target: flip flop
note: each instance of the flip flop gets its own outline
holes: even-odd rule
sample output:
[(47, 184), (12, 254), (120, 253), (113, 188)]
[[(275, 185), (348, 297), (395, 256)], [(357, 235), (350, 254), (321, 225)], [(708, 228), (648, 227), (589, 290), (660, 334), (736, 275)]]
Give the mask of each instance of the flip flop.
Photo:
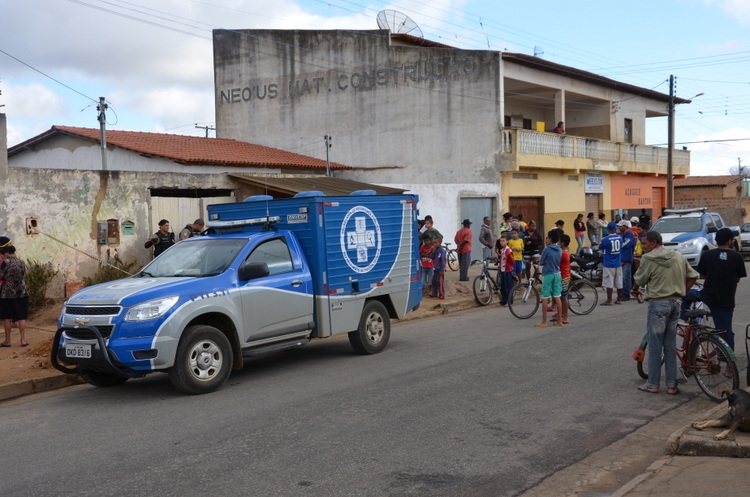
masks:
[(4, 342), (0, 343), (0, 347), (9, 347), (13, 346), (9, 343)]
[(22, 342), (21, 345), (21, 347), (26, 347), (30, 345), (30, 343), (28, 342)]
[(655, 388), (649, 387), (648, 388), (645, 384), (638, 387), (637, 386), (638, 390), (649, 393), (658, 394), (659, 392), (659, 390)]
[(547, 326), (547, 324), (541, 323), (537, 323), (533, 326), (540, 328), (546, 328)]
[(667, 394), (674, 395), (679, 394), (680, 392), (679, 388), (675, 387), (671, 387), (667, 389)]
[(614, 304), (610, 303), (604, 302), (599, 305), (603, 306), (611, 306)]
[(558, 327), (564, 327), (565, 325), (561, 323), (557, 322), (555, 322), (553, 326)]

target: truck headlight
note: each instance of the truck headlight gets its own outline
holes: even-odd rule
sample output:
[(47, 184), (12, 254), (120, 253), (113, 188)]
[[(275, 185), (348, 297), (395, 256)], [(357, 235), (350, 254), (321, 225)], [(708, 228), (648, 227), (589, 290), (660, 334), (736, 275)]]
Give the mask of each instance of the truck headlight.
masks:
[(696, 240), (689, 240), (685, 242), (684, 241), (682, 245), (684, 249), (690, 250), (694, 249), (697, 245), (698, 241)]
[(125, 321), (143, 321), (157, 318), (163, 315), (175, 305), (179, 299), (178, 295), (170, 297), (161, 298), (145, 302), (132, 307), (127, 313), (125, 317)]

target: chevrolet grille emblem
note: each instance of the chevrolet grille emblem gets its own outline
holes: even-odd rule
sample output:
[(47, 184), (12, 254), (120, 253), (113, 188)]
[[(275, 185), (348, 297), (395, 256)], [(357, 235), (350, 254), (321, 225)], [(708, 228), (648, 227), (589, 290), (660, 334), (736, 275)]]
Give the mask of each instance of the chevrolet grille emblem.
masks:
[(75, 323), (80, 325), (84, 325), (88, 323), (90, 320), (90, 319), (82, 317), (78, 317), (76, 318), (75, 319)]

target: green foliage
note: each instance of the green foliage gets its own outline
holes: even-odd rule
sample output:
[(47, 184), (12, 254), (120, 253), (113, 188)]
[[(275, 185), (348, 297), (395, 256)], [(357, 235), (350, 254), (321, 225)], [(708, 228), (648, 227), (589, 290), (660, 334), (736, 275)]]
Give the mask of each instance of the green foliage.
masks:
[(138, 260), (133, 260), (127, 263), (121, 259), (115, 248), (114, 256), (110, 256), (109, 250), (107, 254), (107, 264), (100, 262), (97, 272), (91, 277), (82, 277), (85, 286), (89, 286), (127, 277), (133, 273), (133, 269), (138, 265)]
[(25, 281), (29, 296), (29, 313), (32, 314), (43, 309), (49, 305), (53, 304), (54, 300), (46, 296), (47, 290), (51, 281), (60, 272), (54, 268), (51, 262), (41, 263), (33, 260), (29, 260), (26, 265), (26, 272)]

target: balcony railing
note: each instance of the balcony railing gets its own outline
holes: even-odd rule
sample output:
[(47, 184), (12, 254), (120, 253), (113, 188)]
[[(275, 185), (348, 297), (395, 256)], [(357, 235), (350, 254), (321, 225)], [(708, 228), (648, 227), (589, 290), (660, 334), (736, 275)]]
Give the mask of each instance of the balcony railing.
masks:
[[(615, 142), (590, 138), (563, 135), (516, 129), (502, 130), (502, 155), (507, 156), (515, 156), (517, 165), (519, 156), (540, 156), (569, 158), (566, 164), (558, 164), (557, 167), (566, 168), (572, 167), (594, 170), (598, 169), (647, 172), (665, 174), (667, 170), (667, 148)], [(683, 150), (673, 150), (673, 174), (689, 174), (690, 152)], [(528, 160), (523, 160), (523, 164), (528, 164)]]

